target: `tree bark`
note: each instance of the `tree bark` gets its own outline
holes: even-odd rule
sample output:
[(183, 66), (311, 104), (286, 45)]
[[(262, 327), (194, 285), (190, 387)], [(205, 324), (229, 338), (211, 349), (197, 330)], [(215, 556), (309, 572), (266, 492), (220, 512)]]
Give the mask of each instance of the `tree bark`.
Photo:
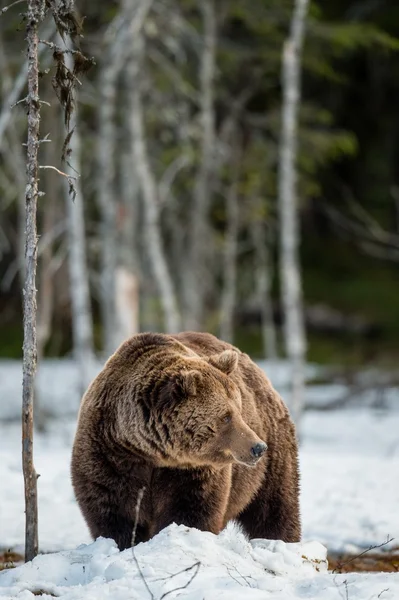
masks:
[(38, 553), (37, 479), (33, 461), (33, 407), (37, 354), (36, 325), (36, 311), (37, 225), (38, 169), (39, 130), (40, 117), (38, 53), (38, 26), (42, 16), (43, 6), (42, 0), (29, 0), (26, 31), (28, 62), (28, 71), (27, 75), (28, 85), (27, 107), (28, 112), (27, 161), (27, 183), (25, 195), (26, 211), (26, 243), (25, 247), (26, 269), (25, 283), (23, 293), (23, 322), (24, 330), (23, 353), (23, 398), (22, 421), (22, 451), (25, 497), (26, 528), (25, 533), (25, 561), (32, 560)]
[(301, 61), (305, 24), (308, 7), (308, 0), (296, 0), (289, 37), (284, 45), (282, 67), (283, 102), (282, 107), (282, 127), (280, 147), (279, 186), (280, 246), (280, 275), (282, 291), (282, 300), (284, 315), (284, 334), (285, 346), (292, 370), (292, 383), (291, 404), (293, 416), (298, 425), (303, 408), (305, 381), (306, 342), (302, 300), (302, 290), (299, 251), (299, 225), (296, 164), (297, 150), (297, 127), (300, 98), (300, 83)]
[(137, 67), (135, 88), (132, 97), (131, 124), (133, 135), (133, 151), (142, 194), (144, 213), (146, 246), (163, 307), (166, 329), (169, 333), (178, 332), (180, 328), (180, 318), (173, 281), (170, 273), (162, 240), (159, 219), (158, 190), (149, 161), (144, 130), (144, 120), (142, 104), (140, 80), (141, 66), (144, 48), (144, 39), (138, 35), (134, 41), (133, 58), (136, 62)]
[(216, 40), (217, 36), (216, 27), (215, 0), (201, 0), (200, 6), (203, 14), (204, 36), (204, 43), (201, 63), (200, 82), (200, 96), (201, 160), (196, 180), (194, 192), (194, 201), (191, 218), (191, 245), (190, 260), (187, 266), (185, 320), (186, 328), (195, 330), (203, 328), (204, 314), (204, 305), (206, 290), (206, 283), (209, 277), (209, 245), (210, 241), (209, 228), (209, 210), (211, 202), (211, 180), (215, 155), (214, 83), (215, 71)]

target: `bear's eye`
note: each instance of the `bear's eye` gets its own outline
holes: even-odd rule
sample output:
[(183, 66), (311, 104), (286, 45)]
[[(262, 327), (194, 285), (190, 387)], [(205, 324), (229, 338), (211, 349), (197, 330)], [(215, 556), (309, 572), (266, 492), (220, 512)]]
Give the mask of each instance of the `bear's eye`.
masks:
[(226, 424), (230, 423), (232, 418), (231, 415), (232, 414), (227, 414), (222, 418), (222, 422)]

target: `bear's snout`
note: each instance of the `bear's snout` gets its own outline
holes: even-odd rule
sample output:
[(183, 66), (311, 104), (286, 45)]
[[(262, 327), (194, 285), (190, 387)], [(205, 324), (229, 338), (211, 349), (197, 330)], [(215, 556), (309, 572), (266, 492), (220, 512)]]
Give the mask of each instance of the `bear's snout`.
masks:
[(233, 453), (234, 458), (239, 462), (251, 467), (256, 465), (265, 453), (267, 449), (267, 444), (261, 441), (259, 442), (253, 443), (245, 448), (244, 452), (237, 453)]
[(251, 449), (251, 454), (255, 459), (259, 459), (265, 452), (267, 449), (267, 444), (266, 444), (262, 442), (255, 444)]
[(267, 450), (267, 445), (240, 417), (239, 419), (233, 421), (229, 444), (229, 449), (232, 456), (236, 462), (250, 466), (255, 466)]

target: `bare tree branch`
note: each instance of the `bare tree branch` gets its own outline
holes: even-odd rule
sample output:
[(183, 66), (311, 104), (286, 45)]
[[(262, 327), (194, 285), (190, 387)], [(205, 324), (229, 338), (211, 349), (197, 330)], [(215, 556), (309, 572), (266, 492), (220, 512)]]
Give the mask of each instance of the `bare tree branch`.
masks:
[(376, 545), (370, 545), (367, 549), (356, 555), (352, 557), (348, 560), (343, 562), (342, 563), (338, 562), (336, 567), (332, 572), (333, 574), (341, 572), (343, 567), (347, 565), (368, 553), (373, 550), (383, 547), (387, 545), (395, 539), (392, 537), (387, 536), (387, 540), (384, 542), (380, 544)]
[[(48, 47), (54, 51), (66, 55), (80, 56), (81, 55), (81, 51), (65, 47), (62, 47), (56, 44), (55, 43), (45, 39), (39, 39), (39, 44), (42, 44)], [(68, 67), (71, 73), (72, 73), (73, 69), (73, 65), (70, 63)]]
[(41, 165), (40, 164), (39, 169), (51, 169), (55, 171), (60, 175), (68, 179), (78, 180), (77, 179), (79, 178), (77, 176), (73, 176), (66, 173), (53, 166), (49, 165)]
[(159, 204), (162, 205), (166, 204), (171, 193), (171, 188), (174, 181), (179, 172), (185, 168), (190, 165), (190, 158), (185, 154), (181, 154), (166, 168), (159, 182), (158, 187), (158, 192)]
[(178, 69), (177, 70), (168, 58), (162, 52), (155, 48), (151, 48), (148, 53), (149, 57), (166, 72), (182, 94), (191, 100), (194, 104), (199, 105), (200, 97), (198, 93), (182, 76)]
[(23, 2), (25, 2), (28, 0), (15, 0), (13, 3), (5, 7), (0, 10), (0, 15), (2, 15), (3, 14), (16, 5), (17, 5)]
[(324, 204), (323, 209), (328, 218), (338, 227), (340, 231), (346, 233), (351, 240), (354, 240), (362, 251), (375, 257), (396, 262), (399, 260), (399, 235), (393, 232), (386, 231), (359, 203), (351, 199), (349, 205), (353, 216), (349, 216), (332, 206)]
[(199, 571), (201, 564), (200, 560), (189, 567), (188, 567), (177, 573), (170, 576), (170, 578), (174, 577), (181, 574), (181, 573), (188, 572), (192, 570), (193, 570), (193, 573), (189, 580), (183, 585), (175, 588), (164, 593), (162, 595), (159, 600), (161, 600), (170, 594), (171, 594), (179, 590), (182, 590), (187, 588), (192, 582), (197, 575)]

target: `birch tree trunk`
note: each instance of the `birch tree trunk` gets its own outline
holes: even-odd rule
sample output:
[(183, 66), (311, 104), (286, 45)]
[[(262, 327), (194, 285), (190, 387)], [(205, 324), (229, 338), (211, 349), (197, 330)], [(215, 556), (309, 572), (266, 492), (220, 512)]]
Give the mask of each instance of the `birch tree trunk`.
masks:
[[(116, 274), (116, 308), (118, 319), (116, 336), (118, 344), (140, 331), (140, 299), (138, 246), (139, 242), (139, 187), (133, 152), (133, 137), (131, 113), (132, 99), (136, 83), (135, 79), (137, 70), (133, 60), (128, 59), (123, 72), (124, 94), (122, 98), (122, 109), (123, 121), (126, 127), (126, 138), (120, 160), (119, 183), (121, 193), (118, 213), (119, 265)], [(130, 39), (127, 44), (131, 47)]]
[(201, 63), (200, 82), (200, 95), (201, 160), (194, 190), (194, 201), (191, 219), (191, 252), (186, 277), (186, 289), (185, 324), (187, 329), (200, 329), (203, 325), (206, 284), (209, 274), (209, 254), (208, 249), (210, 241), (209, 222), (209, 210), (211, 202), (211, 179), (215, 154), (215, 136), (214, 91), (216, 40), (217, 35), (216, 28), (215, 0), (201, 0), (200, 5), (203, 17), (204, 35), (204, 43)]
[(136, 254), (137, 232), (136, 212), (138, 199), (136, 192), (136, 174), (132, 172), (132, 157), (129, 153), (121, 158), (124, 172), (121, 184), (122, 200), (118, 229), (120, 242), (119, 247), (119, 264), (115, 275), (116, 291), (116, 304), (117, 322), (116, 341), (118, 345), (131, 336), (140, 332), (140, 317), (139, 313), (140, 303), (138, 267), (138, 262)]
[(134, 41), (133, 56), (132, 60), (136, 61), (136, 69), (135, 86), (132, 96), (131, 123), (133, 135), (133, 150), (143, 201), (146, 246), (157, 286), (160, 294), (164, 315), (166, 329), (169, 333), (178, 332), (180, 328), (180, 318), (174, 285), (169, 269), (165, 251), (163, 246), (159, 218), (158, 191), (157, 186), (149, 161), (145, 137), (143, 112), (140, 81), (141, 75), (141, 68), (144, 49), (144, 41), (141, 35), (137, 35)]
[[(138, 265), (139, 265), (137, 248), (138, 226), (138, 186), (137, 177), (131, 152), (125, 152), (121, 158), (122, 171), (120, 184), (121, 190), (121, 201), (118, 222), (119, 246), (119, 264), (116, 274), (116, 299), (117, 325), (116, 340), (119, 345), (124, 340), (140, 331), (139, 304), (139, 286)], [(124, 121), (128, 124), (128, 142), (130, 151), (133, 146), (133, 139), (129, 125), (131, 121), (131, 89), (125, 101), (127, 108)], [(134, 79), (130, 80), (129, 85), (134, 84)], [(129, 72), (129, 64), (125, 70)]]
[(226, 205), (227, 213), (227, 228), (225, 240), (224, 255), (224, 285), (222, 293), (220, 333), (222, 339), (233, 344), (234, 330), (234, 310), (236, 302), (236, 282), (237, 276), (236, 272), (239, 223), (239, 209), (238, 190), (239, 174), (240, 154), (237, 147), (237, 140), (235, 135), (232, 142), (233, 146), (232, 151), (233, 156), (232, 165), (232, 181), (228, 192)]
[(22, 420), (22, 452), (25, 498), (25, 513), (26, 517), (25, 540), (25, 561), (32, 560), (38, 553), (37, 483), (37, 477), (33, 461), (33, 408), (37, 353), (36, 326), (36, 278), (37, 256), (37, 210), (38, 188), (38, 158), (40, 113), (39, 90), (38, 51), (38, 26), (43, 14), (43, 0), (29, 0), (26, 32), (28, 63), (28, 94), (27, 99), (28, 121), (27, 152), (27, 183), (25, 195), (26, 211), (26, 244), (25, 248), (26, 268), (26, 274), (23, 295), (23, 322), (24, 330), (23, 353), (23, 397)]
[[(125, 339), (139, 332), (139, 283), (137, 249), (137, 240), (138, 232), (137, 213), (138, 203), (137, 176), (133, 168), (133, 159), (130, 153), (129, 155), (122, 156), (121, 161), (125, 172), (121, 183), (122, 199), (118, 229), (120, 238), (119, 263), (116, 274), (116, 296), (117, 328), (116, 336), (118, 344), (122, 343)], [(132, 147), (132, 139), (130, 139), (130, 147)], [(130, 112), (128, 118), (130, 122)]]
[(114, 337), (116, 329), (116, 307), (115, 303), (116, 291), (115, 275), (117, 264), (116, 227), (116, 193), (114, 187), (115, 128), (114, 117), (115, 117), (116, 87), (120, 67), (118, 50), (122, 37), (111, 35), (114, 31), (108, 32), (108, 46), (100, 73), (99, 90), (99, 123), (97, 193), (101, 215), (101, 236), (102, 242), (101, 265), (101, 310), (103, 330), (103, 349), (105, 356), (109, 356), (116, 350), (116, 341)]
[[(74, 201), (70, 198), (68, 185), (65, 181), (64, 190), (68, 224), (68, 261), (70, 285), (70, 294), (72, 309), (73, 353), (79, 375), (79, 395), (83, 394), (93, 377), (95, 359), (93, 335), (93, 328), (87, 260), (83, 193), (79, 177), (75, 182), (76, 195)], [(81, 172), (81, 142), (78, 118), (77, 105), (71, 118), (71, 128), (74, 132), (70, 142), (71, 153), (67, 173), (74, 175)]]
[(139, 291), (138, 278), (130, 269), (123, 265), (117, 267), (116, 276), (116, 308), (118, 316), (118, 328), (116, 334), (116, 340), (119, 345), (129, 337), (139, 332)]
[(293, 417), (298, 425), (304, 404), (306, 345), (302, 297), (301, 273), (299, 255), (299, 224), (296, 169), (298, 114), (300, 99), (300, 83), (301, 61), (305, 24), (308, 7), (308, 0), (296, 0), (289, 37), (284, 44), (282, 66), (283, 103), (282, 108), (282, 127), (280, 147), (279, 186), (280, 248), (280, 275), (282, 290), (282, 300), (284, 315), (284, 334), (285, 346), (292, 370), (292, 385), (291, 404)]
[(128, 0), (123, 0), (121, 4), (121, 11), (111, 24), (106, 34), (106, 55), (100, 77), (99, 144), (98, 164), (99, 168), (98, 177), (98, 196), (102, 219), (102, 272), (101, 276), (102, 316), (104, 331), (104, 351), (107, 356), (113, 353), (118, 343), (118, 334), (120, 327), (118, 320), (116, 298), (117, 292), (116, 275), (118, 263), (118, 256), (116, 239), (117, 233), (117, 217), (116, 192), (114, 184), (115, 174), (114, 160), (116, 147), (115, 114), (118, 78), (130, 53), (129, 41), (139, 35), (152, 4), (153, 0), (141, 0), (135, 3)]

